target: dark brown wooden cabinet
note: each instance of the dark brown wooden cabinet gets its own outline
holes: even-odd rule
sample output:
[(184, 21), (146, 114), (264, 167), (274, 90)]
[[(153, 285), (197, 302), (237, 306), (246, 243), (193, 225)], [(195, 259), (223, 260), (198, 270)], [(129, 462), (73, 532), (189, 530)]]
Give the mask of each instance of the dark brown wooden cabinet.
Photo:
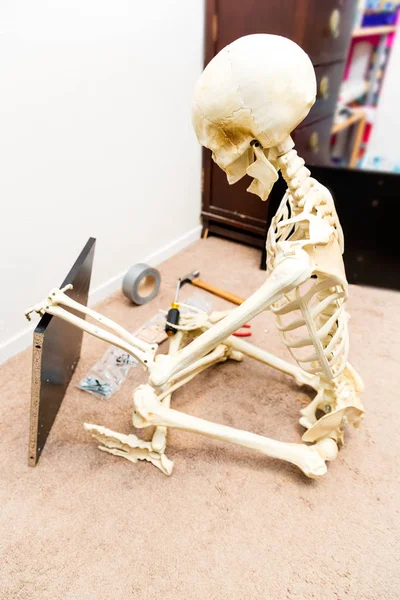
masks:
[[(271, 33), (285, 36), (296, 42), (310, 55), (316, 70), (318, 93), (316, 103), (307, 117), (293, 133), (297, 151), (306, 161), (308, 165), (330, 165), (329, 144), (332, 121), (345, 64), (357, 0), (245, 0), (206, 0), (206, 28), (205, 65), (225, 46), (241, 36), (256, 33)], [(203, 153), (203, 204), (202, 208), (203, 228), (208, 231), (260, 247), (264, 245), (265, 233), (268, 214), (268, 202), (263, 202), (257, 197), (245, 191), (251, 181), (247, 176), (233, 186), (228, 185), (225, 174), (212, 161), (210, 151), (205, 149)]]

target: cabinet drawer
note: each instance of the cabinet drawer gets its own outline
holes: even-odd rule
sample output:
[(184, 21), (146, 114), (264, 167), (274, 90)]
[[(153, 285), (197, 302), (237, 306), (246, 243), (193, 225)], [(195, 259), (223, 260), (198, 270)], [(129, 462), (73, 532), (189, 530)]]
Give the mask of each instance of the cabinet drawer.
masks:
[(307, 14), (305, 20), (301, 44), (302, 48), (308, 53), (314, 65), (340, 60), (344, 60), (346, 56), (354, 21), (357, 0), (308, 0), (307, 5)]
[(344, 61), (329, 65), (321, 65), (315, 68), (317, 84), (317, 96), (316, 101), (310, 112), (302, 124), (305, 125), (313, 121), (332, 115), (335, 110), (341, 82), (345, 65)]
[(309, 125), (297, 128), (293, 134), (293, 138), (295, 142), (297, 152), (305, 161), (307, 165), (331, 166), (330, 151), (330, 142), (332, 122), (332, 117), (328, 117)]
[(219, 0), (216, 4), (217, 12), (218, 33), (214, 50), (215, 54), (223, 48), (238, 38), (247, 35), (261, 33), (280, 35), (297, 41), (297, 30), (299, 19), (299, 14), (305, 14), (305, 3), (309, 0), (271, 0), (229, 0)]

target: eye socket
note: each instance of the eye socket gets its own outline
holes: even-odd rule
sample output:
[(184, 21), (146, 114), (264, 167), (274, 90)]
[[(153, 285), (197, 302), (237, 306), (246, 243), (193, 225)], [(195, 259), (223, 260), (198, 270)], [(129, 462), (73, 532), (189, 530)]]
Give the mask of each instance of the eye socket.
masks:
[(250, 146), (259, 147), (260, 145), (259, 141), (257, 140), (253, 140), (250, 142)]

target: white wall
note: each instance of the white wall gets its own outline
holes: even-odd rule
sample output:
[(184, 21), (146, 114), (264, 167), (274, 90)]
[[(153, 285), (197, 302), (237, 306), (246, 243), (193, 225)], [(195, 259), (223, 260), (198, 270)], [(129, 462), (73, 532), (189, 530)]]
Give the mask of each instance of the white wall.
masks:
[(204, 7), (203, 0), (3, 0), (0, 4), (0, 51), (2, 64), (0, 78), (0, 199), (1, 205), (0, 268), (1, 293), (0, 300), (0, 362), (31, 342), (23, 315), (24, 309), (42, 298), (52, 286), (59, 285), (89, 236), (98, 237), (92, 289), (97, 289), (96, 300), (119, 285), (118, 276), (131, 265), (149, 257), (155, 263), (199, 237), (200, 189), (200, 149), (191, 126), (190, 111), (192, 90), (202, 68)]

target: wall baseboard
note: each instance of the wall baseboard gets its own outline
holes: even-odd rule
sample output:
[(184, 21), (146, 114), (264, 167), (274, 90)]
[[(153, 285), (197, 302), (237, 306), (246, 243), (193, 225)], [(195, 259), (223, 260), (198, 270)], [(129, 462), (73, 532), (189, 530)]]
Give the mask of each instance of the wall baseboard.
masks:
[[(201, 232), (201, 225), (191, 230), (144, 258), (136, 262), (139, 263), (146, 263), (153, 267), (157, 266), (189, 245), (200, 238)], [(126, 270), (111, 278), (90, 292), (89, 297), (89, 303), (91, 306), (99, 302), (121, 288), (123, 278), (126, 272)]]
[[(156, 266), (173, 256), (196, 240), (200, 239), (201, 231), (201, 226), (197, 226), (151, 254), (137, 261), (146, 263), (152, 266)], [(32, 344), (33, 329), (37, 326), (35, 324), (26, 328), (7, 340), (2, 344), (0, 344), (0, 364), (1, 364), (18, 353), (24, 350)], [(89, 296), (89, 304), (92, 306), (121, 288), (122, 281), (125, 271), (116, 275), (94, 289)]]

